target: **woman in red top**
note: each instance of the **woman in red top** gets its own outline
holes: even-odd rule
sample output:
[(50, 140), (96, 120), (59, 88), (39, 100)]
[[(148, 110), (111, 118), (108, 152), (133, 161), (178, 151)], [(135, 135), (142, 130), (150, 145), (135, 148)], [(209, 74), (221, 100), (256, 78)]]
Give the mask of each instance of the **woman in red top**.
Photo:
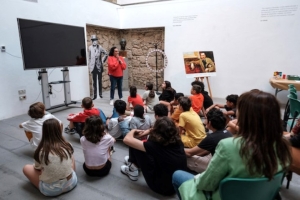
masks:
[(108, 60), (108, 73), (110, 77), (111, 86), (110, 91), (110, 105), (113, 105), (114, 101), (115, 85), (117, 84), (119, 99), (123, 98), (122, 91), (123, 71), (124, 70), (126, 69), (126, 64), (123, 58), (124, 57), (119, 56), (119, 51), (116, 47), (112, 47), (110, 50)]
[(135, 86), (131, 86), (130, 89), (130, 96), (128, 97), (128, 101), (126, 110), (130, 110), (130, 105), (131, 103), (132, 107), (136, 107), (134, 106), (139, 105), (144, 106), (143, 101), (143, 100), (139, 94), (137, 94), (137, 88)]

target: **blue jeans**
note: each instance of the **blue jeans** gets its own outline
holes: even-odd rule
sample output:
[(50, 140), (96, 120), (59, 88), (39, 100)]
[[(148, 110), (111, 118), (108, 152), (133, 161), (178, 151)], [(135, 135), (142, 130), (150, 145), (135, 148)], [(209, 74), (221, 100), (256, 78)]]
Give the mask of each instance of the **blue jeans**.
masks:
[(118, 93), (119, 98), (120, 100), (123, 96), (122, 95), (122, 85), (123, 77), (115, 77), (111, 75), (109, 75), (110, 77), (111, 86), (110, 91), (110, 100), (113, 100), (114, 99), (115, 87), (117, 83)]
[(182, 183), (184, 183), (186, 181), (194, 178), (194, 175), (190, 173), (180, 170), (178, 170), (174, 172), (172, 178), (172, 183), (174, 187), (175, 191), (179, 198), (180, 200), (181, 198), (179, 191), (180, 190), (178, 190)]

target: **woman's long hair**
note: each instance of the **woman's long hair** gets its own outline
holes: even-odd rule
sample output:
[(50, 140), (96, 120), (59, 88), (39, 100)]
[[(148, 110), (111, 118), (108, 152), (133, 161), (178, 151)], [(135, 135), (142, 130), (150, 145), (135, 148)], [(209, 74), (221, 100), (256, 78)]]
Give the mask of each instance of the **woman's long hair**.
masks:
[(109, 52), (109, 56), (114, 56), (114, 50), (118, 47), (112, 47)]
[(175, 90), (172, 88), (171, 83), (170, 81), (164, 81), (166, 86), (165, 89), (162, 90), (169, 90), (173, 92), (175, 96)]
[(99, 116), (91, 116), (87, 118), (86, 117), (85, 124), (83, 131), (83, 134), (88, 141), (95, 144), (101, 141), (101, 138), (105, 135), (103, 122)]
[(47, 166), (49, 162), (49, 161), (48, 157), (50, 153), (59, 156), (61, 161), (65, 159), (71, 158), (74, 151), (73, 148), (69, 142), (65, 141), (65, 140), (62, 135), (62, 130), (59, 122), (55, 119), (49, 119), (44, 121), (42, 128), (42, 137), (41, 141), (36, 150), (34, 154), (34, 158), (37, 162), (41, 163), (42, 160)]
[(278, 101), (272, 94), (257, 90), (253, 90), (240, 95), (237, 105), (239, 130), (237, 136), (242, 136), (241, 143), (240, 154), (244, 161), (246, 162), (247, 168), (250, 174), (264, 174), (268, 179), (272, 179), (273, 175), (278, 171), (278, 166), (280, 165), (285, 169), (291, 161), (290, 151), (287, 143), (285, 139), (283, 139), (283, 130), (280, 115), (280, 107)]
[(171, 86), (171, 82), (166, 80), (165, 82), (164, 80), (166, 87), (165, 86), (166, 91), (168, 89), (173, 89)]
[(151, 82), (147, 82), (146, 85), (147, 89), (151, 91), (149, 92), (148, 97), (150, 98), (154, 98), (155, 97), (155, 93), (153, 89), (153, 84)]
[(160, 145), (166, 146), (170, 144), (177, 144), (181, 142), (181, 138), (180, 138), (178, 130), (175, 124), (170, 118), (166, 117), (160, 117), (162, 118), (157, 119), (152, 130), (150, 131), (149, 136), (149, 141), (153, 141), (162, 144)]
[(130, 97), (131, 97), (135, 98), (137, 95), (137, 90), (136, 86), (130, 86)]

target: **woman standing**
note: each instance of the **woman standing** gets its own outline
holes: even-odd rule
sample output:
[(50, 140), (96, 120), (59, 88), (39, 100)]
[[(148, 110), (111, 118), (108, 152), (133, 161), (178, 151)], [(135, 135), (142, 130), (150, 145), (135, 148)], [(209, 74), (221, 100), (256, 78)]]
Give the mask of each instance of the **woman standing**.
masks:
[(74, 150), (70, 143), (65, 141), (62, 135), (62, 132), (60, 124), (56, 119), (48, 119), (43, 123), (42, 132), (42, 137), (41, 141), (34, 154), (34, 158), (35, 162), (33, 165), (25, 165), (23, 169), (24, 175), (29, 179), (32, 184), (40, 190), (40, 192), (46, 196), (56, 196), (69, 191), (73, 189), (77, 184), (77, 177), (75, 171), (75, 164), (73, 156)]
[(117, 83), (118, 93), (119, 99), (122, 99), (123, 95), (122, 94), (122, 88), (123, 74), (123, 70), (127, 69), (126, 68), (126, 64), (123, 58), (124, 57), (119, 56), (119, 51), (116, 47), (112, 47), (110, 50), (108, 60), (108, 73), (110, 77), (111, 86), (110, 91), (110, 105), (112, 106), (114, 102), (114, 99), (115, 87)]
[(218, 189), (220, 181), (225, 178), (254, 178), (263, 176), (271, 180), (275, 174), (287, 168), (291, 160), (291, 156), (287, 142), (283, 137), (283, 134), (279, 104), (276, 98), (271, 94), (258, 90), (254, 90), (241, 95), (237, 103), (238, 119), (238, 123), (239, 129), (237, 134), (232, 138), (227, 138), (220, 141), (216, 149), (215, 153), (206, 170), (202, 173), (195, 176), (189, 173), (182, 171), (176, 171), (173, 175), (173, 184), (177, 191), (179, 198), (184, 199), (206, 199), (203, 191), (212, 191), (213, 195), (211, 199), (216, 200), (220, 199), (220, 195)]

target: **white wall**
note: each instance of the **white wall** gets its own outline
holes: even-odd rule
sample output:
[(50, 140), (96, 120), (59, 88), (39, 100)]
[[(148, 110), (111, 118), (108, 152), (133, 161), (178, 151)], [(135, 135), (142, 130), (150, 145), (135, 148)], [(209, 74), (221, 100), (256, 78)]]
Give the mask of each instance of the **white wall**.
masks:
[[(18, 28), (17, 22), (17, 18), (29, 19), (84, 27), (88, 24), (98, 25), (115, 28), (119, 28), (119, 15), (118, 10), (119, 6), (99, 0), (50, 0), (40, 0), (36, 3), (19, 0), (1, 0), (0, 13), (0, 46), (5, 45), (7, 52), (16, 56), (21, 57), (21, 52)], [(0, 92), (1, 96), (0, 101), (0, 120), (14, 116), (26, 113), (28, 109), (29, 105), (37, 101), (42, 101), (41, 88), (37, 79), (37, 72), (34, 70), (24, 71), (23, 66), (22, 59), (11, 56), (9, 54), (0, 52)], [(88, 67), (74, 67), (70, 68), (71, 90), (71, 100), (80, 100), (84, 97), (89, 95)], [(53, 85), (53, 91), (54, 95), (51, 96), (51, 106), (62, 104), (64, 100), (63, 89), (63, 85)], [(55, 81), (62, 80), (62, 76), (61, 67), (52, 71), (52, 69), (48, 70), (49, 81)], [(27, 100), (19, 101), (18, 90), (26, 89)]]
[[(183, 92), (188, 95), (190, 91), (190, 83), (194, 80), (191, 78), (186, 78), (183, 63), (182, 53), (199, 50), (206, 51), (213, 51), (217, 70), (217, 76), (209, 78), (212, 91), (214, 97), (226, 99), (224, 98), (231, 93), (240, 94), (248, 90), (255, 88), (274, 93), (274, 89), (269, 85), (269, 79), (273, 74), (274, 71), (281, 71), (286, 74), (300, 74), (299, 59), (300, 47), (300, 2), (296, 0), (275, 1), (271, 0), (260, 1), (260, 0), (245, 1), (231, 0), (216, 0), (212, 1), (206, 0), (181, 0), (183, 1), (166, 2), (136, 5), (123, 7), (121, 22), (121, 27), (124, 29), (132, 28), (155, 27), (165, 26), (165, 50), (169, 63), (165, 71), (165, 79), (171, 81), (172, 85), (179, 92)], [(293, 16), (275, 17), (261, 18), (262, 8), (288, 6), (294, 5), (298, 6), (293, 13)], [(184, 16), (190, 16), (197, 15), (195, 19), (176, 24), (173, 23), (173, 17)], [(282, 91), (278, 96), (281, 103), (285, 103), (286, 99), (287, 91)]]
[[(300, 74), (300, 69), (298, 60), (300, 41), (300, 10), (299, 1), (295, 0), (276, 1), (272, 0), (249, 0), (245, 1), (231, 0), (183, 0), (126, 6), (122, 8), (113, 4), (97, 0), (40, 0), (36, 3), (19, 0), (1, 0), (0, 13), (0, 46), (5, 45), (8, 53), (21, 57), (21, 52), (17, 22), (17, 18), (31, 19), (85, 27), (87, 23), (106, 27), (127, 29), (132, 28), (165, 27), (165, 51), (168, 57), (169, 63), (165, 71), (165, 79), (171, 81), (175, 89), (179, 92), (189, 93), (191, 78), (186, 78), (183, 66), (182, 53), (196, 50), (213, 51), (217, 69), (217, 76), (210, 79), (213, 97), (224, 98), (229, 94), (234, 93), (240, 94), (245, 91), (253, 88), (257, 88), (274, 93), (274, 89), (270, 86), (268, 81), (274, 71), (281, 71), (287, 74)], [(37, 101), (42, 101), (41, 88), (37, 79), (36, 71), (23, 71), (22, 59), (0, 52), (0, 95), (0, 120), (21, 114), (26, 113), (30, 104)], [(70, 68), (71, 88), (71, 94), (72, 100), (81, 100), (84, 96), (89, 96), (88, 75), (87, 67)], [(262, 19), (261, 14), (262, 8), (289, 5), (297, 5), (298, 9), (291, 16), (266, 18)], [(55, 85), (50, 105), (62, 104), (64, 99), (62, 85)], [(49, 81), (62, 80), (62, 74), (59, 68), (53, 71), (49, 70)], [(173, 24), (173, 17), (197, 15), (194, 20), (185, 21), (179, 24)], [(18, 99), (18, 89), (27, 89), (27, 98), (24, 102)], [(286, 102), (287, 91), (282, 91), (279, 95), (279, 99), (282, 103)]]

